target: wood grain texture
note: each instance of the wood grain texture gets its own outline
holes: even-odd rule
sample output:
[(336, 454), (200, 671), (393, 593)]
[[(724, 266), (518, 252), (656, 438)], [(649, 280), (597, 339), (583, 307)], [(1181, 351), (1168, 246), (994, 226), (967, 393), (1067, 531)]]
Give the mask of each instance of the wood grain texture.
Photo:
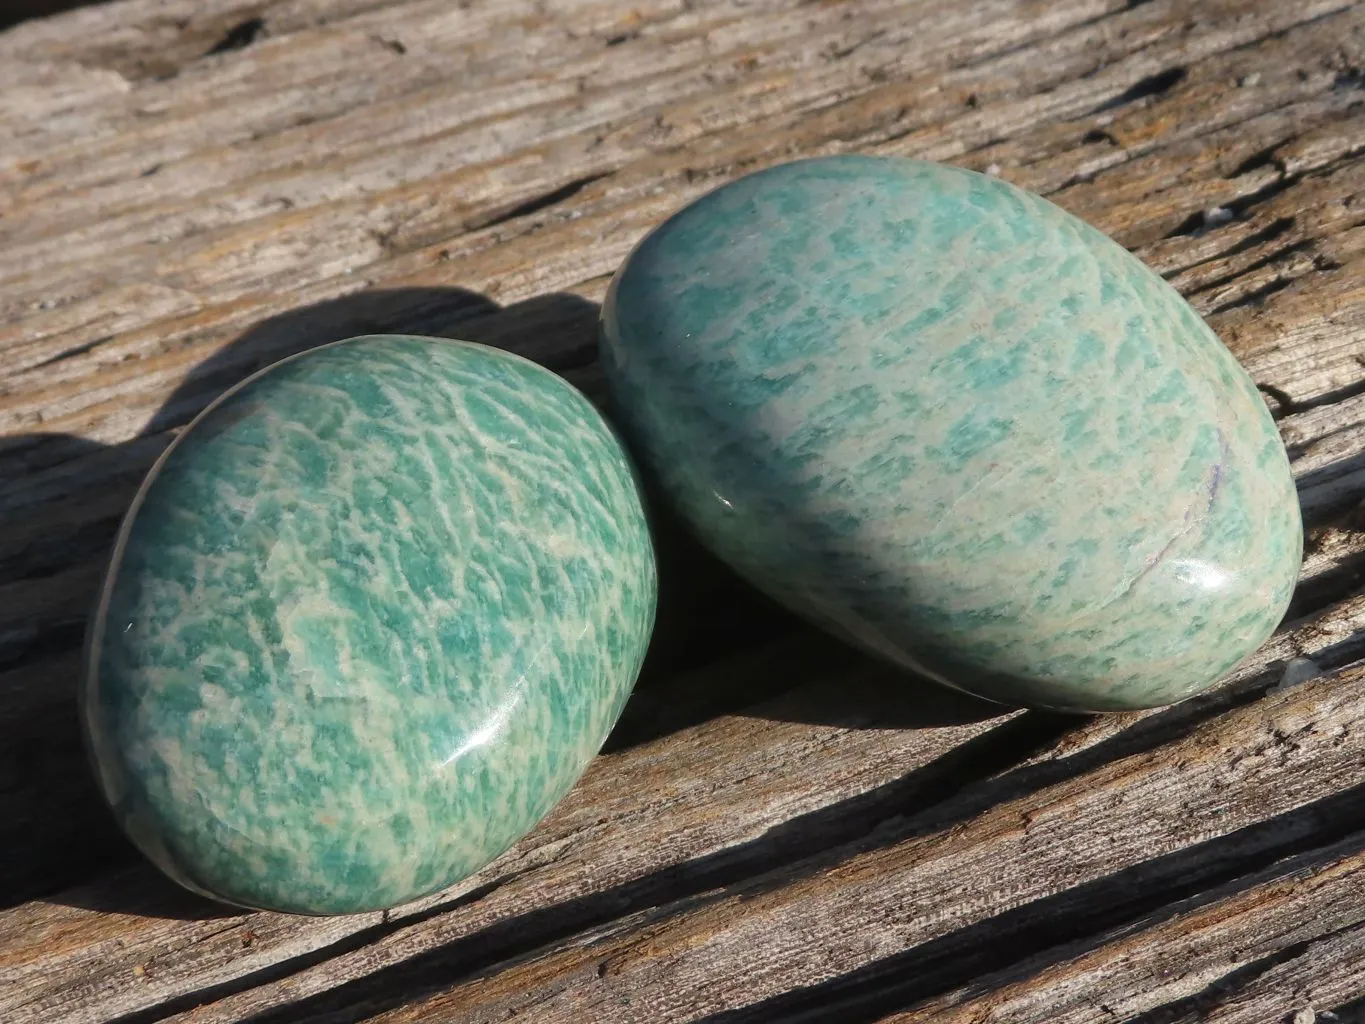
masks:
[(1357, 833), (1331, 846), (1287, 859), (1264, 871), (1172, 905), (1139, 922), (1018, 965), (1005, 974), (983, 977), (969, 986), (884, 1019), (887, 1023), (1012, 1021), (1078, 1022), (1123, 1019), (1163, 1010), (1162, 1020), (1239, 1023), (1292, 1018), (1296, 1013), (1339, 1005), (1358, 993), (1358, 980), (1364, 968), (1365, 838)]
[[(1208, 880), (1227, 864), (1305, 827), (1298, 815), (1319, 801), (1365, 782), (1365, 753), (1346, 737), (1358, 729), (1360, 669), (1226, 714), (1155, 750), (1131, 755), (1017, 795), (1018, 777), (988, 780), (918, 816), (888, 822), (878, 834), (737, 885), (662, 907), (502, 969), (382, 1015), (383, 1021), (495, 1020), (528, 1012), (542, 1020), (676, 1019), (685, 1014), (759, 1020), (785, 1008), (784, 993), (827, 985), (828, 1008), (856, 1009), (861, 997), (877, 1000), (900, 981), (913, 988), (929, 967), (947, 961), (951, 972), (989, 957), (979, 946), (985, 930), (997, 942), (1021, 942), (1053, 908), (1104, 916), (1147, 884)], [(1023, 775), (1041, 781), (1050, 773), (1038, 766)], [(1255, 825), (1279, 818), (1281, 827), (1267, 830)], [(863, 993), (868, 978), (876, 978), (875, 995)], [(1293, 771), (1302, 756), (1315, 770)]]
[[(637, 0), (116, 0), (0, 32), (0, 908), (0, 1019), (17, 1022), (410, 1020), (665, 1021), (929, 1020), (1282, 1021), (1307, 1008), (1348, 1018), (1365, 998), (1359, 883), (1365, 776), (1357, 662), (1365, 650), (1365, 10), (1355, 0)], [(593, 350), (596, 307), (611, 272), (642, 233), (681, 203), (738, 174), (791, 156), (854, 150), (944, 159), (1035, 189), (1117, 237), (1185, 293), (1260, 383), (1288, 445), (1309, 532), (1303, 576), (1286, 626), (1218, 691), (1163, 712), (1074, 720), (978, 705), (911, 685), (796, 624), (702, 556), (667, 520), (661, 526), (665, 602), (648, 674), (611, 744), (564, 805), (506, 856), (463, 885), (392, 913), (323, 920), (231, 912), (180, 894), (130, 855), (95, 800), (75, 731), (73, 701), (81, 629), (110, 537), (142, 473), (197, 409), (256, 367), (315, 344), (366, 331), (401, 330), (489, 341), (534, 357), (601, 397)], [(1327, 675), (1282, 693), (1274, 686), (1290, 658), (1311, 657)]]

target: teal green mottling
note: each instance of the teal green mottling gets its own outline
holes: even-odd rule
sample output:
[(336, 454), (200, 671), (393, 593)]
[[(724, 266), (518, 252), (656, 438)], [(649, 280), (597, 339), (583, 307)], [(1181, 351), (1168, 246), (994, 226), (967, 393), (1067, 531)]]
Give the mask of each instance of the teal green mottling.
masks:
[(162, 870), (192, 889), (241, 905), (320, 915), (389, 907), (444, 887), (479, 869), (532, 827), (568, 790), (603, 742), (636, 680), (652, 626), (657, 585), (651, 543), (633, 471), (614, 433), (587, 400), (555, 374), (513, 355), (471, 344), (403, 336), (375, 336), (338, 343), (277, 364), (226, 395), (193, 424), (154, 468), (122, 529), (90, 638), (82, 717), (100, 785), (130, 837)]
[(1295, 582), (1303, 543), (1295, 491), (1275, 425), (1247, 374), (1177, 292), (1110, 239), (1047, 202), (991, 177), (910, 160), (844, 156), (791, 163), (745, 177), (696, 201), (647, 236), (614, 279), (603, 312), (603, 361), (627, 435), (701, 539), (749, 580), (800, 613), (862, 647), (948, 684), (998, 700), (1065, 709), (1115, 710), (1175, 702), (1208, 686), (1262, 642), (1283, 615)]

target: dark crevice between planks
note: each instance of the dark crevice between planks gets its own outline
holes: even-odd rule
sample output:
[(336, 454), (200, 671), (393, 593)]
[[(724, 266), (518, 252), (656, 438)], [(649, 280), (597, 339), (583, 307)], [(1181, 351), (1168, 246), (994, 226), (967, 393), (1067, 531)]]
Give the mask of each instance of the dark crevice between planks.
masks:
[[(1214, 259), (1227, 259), (1273, 241), (1292, 230), (1296, 219), (1292, 216), (1285, 216), (1276, 219), (1272, 223), (1248, 236), (1209, 260), (1205, 260), (1191, 265), (1191, 267), (1200, 266)], [(1312, 239), (1286, 249), (1277, 250), (1260, 261), (1218, 280), (1216, 284), (1222, 284), (1263, 265), (1271, 260), (1300, 247), (1310, 244)]]
[[(1328, 175), (1352, 162), (1352, 154), (1346, 154), (1322, 165), (1290, 173), (1285, 164), (1276, 154), (1290, 140), (1284, 139), (1249, 156), (1224, 177), (1233, 180), (1268, 166), (1273, 167), (1279, 172), (1278, 176), (1263, 186), (1247, 194), (1224, 202), (1219, 209), (1226, 212), (1228, 219), (1218, 224), (1211, 221), (1208, 210), (1195, 210), (1164, 234), (1162, 238), (1198, 237), (1228, 222), (1243, 219), (1249, 210), (1291, 189), (1307, 177)], [(1239, 242), (1227, 250), (1179, 267), (1175, 272), (1182, 272), (1218, 259), (1223, 259), (1274, 239), (1292, 228), (1295, 217), (1288, 215), (1277, 219), (1265, 228)], [(1250, 120), (1279, 108), (1269, 108), (1243, 120)], [(1225, 130), (1242, 122), (1222, 126)], [(1084, 141), (1092, 141), (1093, 131)], [(1253, 268), (1244, 268), (1237, 273), (1244, 273)]]
[[(1365, 393), (1365, 379), (1328, 392), (1324, 392), (1310, 398), (1296, 399), (1283, 389), (1270, 383), (1259, 382), (1255, 385), (1261, 393), (1274, 401), (1275, 407), (1271, 410), (1276, 421), (1287, 416), (1338, 403)], [(1306, 484), (1302, 481), (1299, 486), (1301, 491)]]
[(1142, 100), (1159, 98), (1183, 81), (1188, 76), (1188, 70), (1182, 66), (1175, 66), (1141, 79), (1119, 94), (1093, 108), (1085, 116), (1091, 116), (1113, 110)]
[[(1272, 249), (1246, 265), (1231, 272), (1204, 282), (1186, 294), (1187, 300), (1197, 296), (1204, 296), (1233, 284), (1239, 279), (1270, 266), (1296, 253), (1311, 252), (1316, 244), (1316, 239), (1304, 239), (1278, 248)], [(1243, 304), (1247, 296), (1239, 296), (1238, 298), (1214, 307), (1209, 315)], [(1298, 278), (1287, 276), (1270, 283), (1286, 286)]]
[[(163, 18), (157, 28), (174, 30), (164, 34), (161, 30), (150, 33), (131, 47), (128, 40), (115, 32), (103, 46), (97, 44), (83, 50), (80, 63), (87, 67), (102, 67), (117, 72), (130, 82), (171, 80), (199, 60), (244, 49), (269, 33), (264, 18), (271, 5), (270, 0), (257, 0), (228, 11), (200, 10), (188, 16)], [(144, 21), (140, 27), (150, 27)]]
[[(1359, 593), (1365, 583), (1365, 535), (1360, 495), (1354, 492), (1339, 502), (1331, 516), (1320, 517), (1306, 529), (1304, 555), (1312, 555), (1341, 534), (1354, 535), (1349, 542), (1340, 546), (1348, 550), (1336, 552), (1331, 567), (1299, 582), (1286, 615), (1287, 621), (1300, 620), (1327, 610)], [(1353, 643), (1350, 648), (1358, 656), (1365, 653), (1365, 644)], [(1346, 663), (1339, 658), (1331, 667), (1339, 667)]]
[(1287, 616), (1296, 619), (1330, 606), (1359, 592), (1365, 582), (1365, 551), (1360, 551), (1338, 561), (1333, 567), (1300, 584), (1290, 605)]
[(1365, 68), (1351, 67), (1336, 74), (1332, 86), (1334, 90), (1365, 90)]
[(1200, 1019), (1209, 1011), (1274, 968), (1300, 957), (1315, 943), (1336, 934), (1344, 933), (1360, 926), (1352, 925), (1330, 931), (1287, 946), (1234, 970), (1210, 983), (1198, 992), (1179, 1000), (1160, 1006), (1129, 1019), (1128, 1024), (1167, 1024), (1191, 1018)]
[(1222, 303), (1207, 310), (1206, 316), (1213, 316), (1225, 313), (1238, 308), (1261, 305), (1271, 296), (1287, 288), (1295, 282), (1293, 278), (1281, 278), (1269, 282), (1226, 302)]
[(106, 342), (113, 340), (114, 335), (104, 335), (61, 352), (42, 361), (34, 364), (26, 368), (25, 372), (51, 366), (80, 355), (88, 353)]
[(1365, 394), (1365, 378), (1331, 391), (1321, 393), (1311, 398), (1297, 401), (1282, 390), (1269, 385), (1257, 385), (1261, 390), (1267, 392), (1279, 402), (1288, 404), (1281, 414), (1297, 413), (1335, 404)]
[[(1284, 216), (1240, 240), (1228, 248), (1201, 260), (1182, 266), (1181, 273), (1217, 260), (1227, 259), (1277, 239), (1291, 230), (1296, 222), (1294, 216)], [(1164, 237), (1169, 238), (1199, 235), (1209, 225), (1207, 210), (1193, 214)], [(1251, 265), (1201, 287), (1201, 291), (1239, 276), (1281, 254), (1287, 250), (1277, 250), (1260, 263)]]
[[(1365, 658), (1365, 631), (1356, 631), (1334, 644), (1317, 650), (1311, 653), (1311, 660), (1326, 671), (1336, 671)], [(1260, 692), (1264, 692), (1266, 686), (1275, 682), (1279, 674), (1277, 670), (1273, 675), (1257, 675), (1260, 686)], [(1280, 663), (1278, 668), (1282, 668), (1284, 664)]]
[[(253, 1024), (297, 1024), (315, 1018), (369, 1016), (447, 987), (453, 982), (632, 913), (671, 904), (664, 914), (722, 899), (728, 886), (773, 887), (824, 869), (851, 855), (850, 843), (861, 849), (887, 845), (893, 833), (884, 826), (948, 799), (965, 786), (1007, 768), (1055, 740), (1069, 727), (1070, 719), (1030, 713), (1011, 720), (897, 780), (861, 796), (794, 818), (748, 843), (670, 867), (612, 889), (507, 919), (441, 947), (313, 996), (252, 1017)], [(199, 991), (117, 1019), (110, 1024), (149, 1024), (200, 1004), (285, 977), (371, 943), (414, 922), (406, 919), (390, 924), (380, 924), (323, 949), (282, 962), (210, 989)], [(447, 912), (478, 898), (472, 894), (424, 912), (424, 920)], [(836, 847), (833, 856), (809, 858)], [(768, 872), (772, 878), (756, 883), (751, 880)], [(967, 814), (946, 816), (965, 820)]]
[[(1073, 175), (1057, 185), (1040, 190), (1041, 196), (1050, 197), (1073, 186), (1093, 181), (1101, 175), (1130, 164), (1137, 160), (1159, 155), (1172, 146), (1188, 140), (1181, 138), (1173, 138), (1167, 141), (1152, 141), (1125, 151), (1120, 159), (1101, 168), (1083, 171)], [(1208, 131), (1225, 134), (1257, 119), (1292, 108), (1301, 103), (1301, 99), (1269, 104), (1232, 119), (1209, 126)], [(1163, 237), (1175, 237), (1182, 233), (1192, 233), (1201, 226), (1203, 211), (1195, 211)], [(1262, 43), (1267, 39), (1285, 33), (1274, 33), (1210, 56), (1219, 56)], [(1345, 157), (1322, 166), (1298, 171), (1299, 176), (1331, 169), (1346, 162)], [(1335, 11), (1295, 25), (1290, 28), (1295, 29), (1343, 12)], [(1025, 167), (1032, 166), (1049, 158), (1045, 156), (1019, 165)], [(1321, 121), (1314, 121), (1300, 126), (1299, 135)], [(1287, 138), (1276, 144), (1276, 149), (1292, 139)], [(1249, 164), (1261, 154), (1257, 154), (1243, 164)], [(1237, 174), (1227, 174), (1228, 179), (1234, 178)], [(1233, 207), (1230, 202), (1225, 208)], [(968, 153), (975, 151), (974, 147)]]
[(206, 51), (205, 57), (243, 49), (251, 45), (265, 34), (265, 19), (258, 16), (241, 21), (229, 29), (211, 48)]
[[(236, 992), (254, 988), (362, 948), (402, 928), (418, 925), (439, 915), (476, 902), (515, 880), (518, 876), (513, 874), (472, 890), (457, 898), (422, 912), (405, 917), (398, 922), (391, 922), (386, 915), (382, 921), (354, 933), (337, 942), (291, 959), (214, 986), (202, 989), (151, 1008), (111, 1020), (109, 1024), (150, 1023), (226, 997)], [(242, 927), (241, 922), (235, 921), (220, 931), (228, 931)]]
[[(252, 1017), (253, 1024), (292, 1024), (309, 1020), (351, 1019), (388, 1010), (553, 943), (648, 908), (669, 904), (663, 915), (716, 900), (730, 890), (755, 895), (825, 871), (858, 854), (949, 829), (1004, 801), (1020, 798), (1118, 759), (1157, 748), (1215, 715), (1258, 699), (1277, 673), (1269, 671), (1235, 689), (1210, 694), (1143, 719), (1117, 735), (1068, 757), (1018, 767), (1021, 761), (1064, 738), (1079, 718), (1030, 712), (1002, 724), (918, 770), (859, 797), (792, 819), (752, 842), (669, 868), (616, 888), (508, 920), (329, 991)], [(1020, 937), (1005, 944), (1009, 949), (1034, 949), (1098, 931), (1116, 922), (1119, 907), (1130, 918), (1197, 888), (1217, 884), (1273, 860), (1336, 838), (1334, 828), (1365, 808), (1365, 789), (1349, 793), (1165, 858), (1021, 910), (916, 951), (904, 968), (919, 979), (924, 956), (942, 949), (938, 989), (915, 989), (909, 997), (893, 983), (896, 999), (922, 998), (1019, 959), (974, 961), (971, 969), (958, 969), (973, 949), (996, 948), (990, 929)], [(212, 999), (281, 978), (404, 927), (401, 923), (368, 931), (364, 940), (278, 964), (213, 990)], [(206, 1000), (201, 992), (121, 1018), (114, 1024), (148, 1024)], [(887, 982), (879, 969), (867, 992), (882, 993)], [(734, 1020), (779, 1020), (767, 1010)], [(1053, 906), (1076, 906), (1071, 919), (1056, 914)], [(1105, 907), (1107, 916), (1087, 916), (1094, 905)], [(835, 1001), (842, 1006), (849, 996), (840, 988)]]
[[(1353, 154), (1349, 153), (1319, 165), (1290, 173), (1286, 172), (1284, 163), (1273, 154), (1284, 143), (1280, 143), (1275, 147), (1254, 155), (1227, 176), (1229, 180), (1265, 166), (1273, 166), (1281, 173), (1260, 188), (1225, 202), (1221, 206), (1238, 219), (1243, 218), (1249, 210), (1286, 192), (1308, 178), (1326, 177), (1354, 163)], [(1258, 243), (1254, 235), (1227, 252), (1215, 255), (1214, 259), (1233, 254)], [(1293, 222), (1293, 215), (1287, 215), (1276, 220), (1263, 231), (1278, 229), (1278, 233), (1289, 230), (1289, 226), (1279, 227), (1285, 221)], [(1184, 233), (1177, 229), (1169, 233), (1166, 237), (1175, 237)], [(1203, 213), (1195, 213), (1186, 222), (1192, 221)]]
[[(852, 55), (866, 45), (886, 35), (886, 29), (880, 29), (872, 32), (853, 42), (841, 45), (832, 44), (822, 52), (822, 57), (827, 60), (832, 61), (842, 60)], [(968, 98), (968, 106), (972, 107), (976, 106), (976, 99), (973, 95)]]
[[(1302, 180), (1303, 174), (1286, 174), (1282, 173), (1260, 188), (1246, 194), (1227, 201), (1223, 204), (1224, 208), (1232, 212), (1235, 216), (1240, 217), (1253, 207), (1276, 197), (1292, 188)], [(1329, 171), (1330, 166), (1318, 170)]]
[[(1322, 849), (1352, 836), (1365, 814), (1365, 786), (1359, 786), (1271, 819), (1151, 860), (1003, 913), (912, 948), (831, 981), (779, 996), (745, 1008), (711, 1015), (697, 1024), (808, 1024), (816, 1021), (871, 1022), (923, 1000), (965, 986), (964, 998), (988, 995), (991, 989), (977, 979), (1032, 960), (1037, 950), (1056, 950), (1055, 963), (1078, 955), (1078, 945), (1091, 950), (1104, 945), (1113, 929), (1141, 920), (1144, 925), (1168, 919), (1184, 909), (1177, 904), (1217, 885), (1243, 891), (1261, 881), (1256, 875), (1288, 856), (1303, 855), (1306, 866), (1330, 863), (1340, 852)], [(1040, 969), (1035, 962), (1019, 973), (1027, 975)]]
[(1286, 138), (1280, 140), (1269, 146), (1255, 152), (1246, 158), (1224, 177), (1230, 180), (1271, 165), (1283, 175), (1288, 176), (1288, 170), (1284, 161), (1277, 156), (1278, 151), (1291, 139)]
[[(1282, 174), (1255, 191), (1224, 203), (1218, 208), (1227, 213), (1226, 223), (1239, 219), (1251, 208), (1284, 192), (1299, 182), (1303, 175)], [(1210, 261), (1227, 257), (1278, 236), (1293, 225), (1293, 217), (1280, 218), (1257, 235), (1249, 236), (1225, 252), (1216, 253), (1204, 259), (1180, 268), (1183, 271)], [(1168, 239), (1182, 237), (1197, 237), (1221, 225), (1211, 223), (1208, 210), (1197, 210), (1191, 214), (1161, 237)], [(1258, 238), (1258, 235), (1276, 230), (1266, 238)], [(1283, 221), (1288, 221), (1287, 225), (1279, 227)], [(1245, 268), (1237, 274), (1246, 273)], [(1230, 179), (1239, 175), (1229, 175)]]
[(610, 176), (615, 172), (607, 171), (583, 176), (507, 209), (471, 219), (464, 226), (465, 231), (471, 232), (495, 226), (540, 212), (559, 204), (575, 196), (589, 185)]

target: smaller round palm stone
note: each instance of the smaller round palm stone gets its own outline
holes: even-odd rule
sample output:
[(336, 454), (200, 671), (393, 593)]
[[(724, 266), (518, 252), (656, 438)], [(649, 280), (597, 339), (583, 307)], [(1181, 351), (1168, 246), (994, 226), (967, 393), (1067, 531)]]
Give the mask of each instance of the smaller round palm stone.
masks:
[(651, 542), (633, 470), (613, 431), (584, 397), (555, 374), (518, 357), (479, 345), (409, 336), (372, 336), (337, 343), (276, 364), (230, 391), (195, 421), (153, 468), (122, 527), (89, 637), (81, 715), (99, 784), (128, 836), (167, 874), (192, 890), (242, 906), (314, 914), (335, 914), (390, 907), (450, 885), (484, 866), (535, 825), (578, 779), (620, 713), (642, 663), (654, 616), (656, 581)]
[(616, 275), (603, 308), (602, 359), (628, 439), (697, 536), (741, 574), (795, 611), (869, 651), (947, 684), (999, 701), (1070, 710), (1120, 710), (1175, 702), (1207, 687), (1265, 640), (1287, 608), (1299, 566), (1302, 535), (1294, 484), (1277, 428), (1248, 374), (1178, 293), (1131, 254), (1074, 215), (994, 177), (920, 161), (847, 155), (794, 162), (751, 174), (697, 199), (646, 236)]

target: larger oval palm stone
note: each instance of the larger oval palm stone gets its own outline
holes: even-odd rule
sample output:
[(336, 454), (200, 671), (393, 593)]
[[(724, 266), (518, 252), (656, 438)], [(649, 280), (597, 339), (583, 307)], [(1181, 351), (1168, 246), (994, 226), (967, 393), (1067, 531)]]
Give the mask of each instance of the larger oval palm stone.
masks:
[(1106, 236), (1045, 201), (991, 177), (912, 160), (841, 156), (787, 164), (742, 178), (699, 199), (646, 236), (617, 274), (604, 307), (602, 347), (606, 371), (630, 440), (701, 539), (750, 581), (818, 624), (880, 656), (953, 686), (996, 700), (1062, 709), (1113, 710), (1173, 703), (1208, 686), (1266, 639), (1286, 609), (1301, 558), (1301, 521), (1284, 449), (1256, 387), (1217, 338), (1173, 289)]
[(193, 890), (249, 907), (325, 915), (388, 907), (446, 886), (485, 865), (529, 829), (564, 795), (600, 747), (633, 685), (652, 627), (656, 587), (652, 548), (633, 472), (615, 435), (585, 398), (553, 373), (515, 356), (467, 343), (378, 335), (339, 343), (278, 364), (229, 393), (192, 424), (152, 471), (122, 528), (90, 637), (82, 716), (100, 785), (129, 836), (163, 871)]

